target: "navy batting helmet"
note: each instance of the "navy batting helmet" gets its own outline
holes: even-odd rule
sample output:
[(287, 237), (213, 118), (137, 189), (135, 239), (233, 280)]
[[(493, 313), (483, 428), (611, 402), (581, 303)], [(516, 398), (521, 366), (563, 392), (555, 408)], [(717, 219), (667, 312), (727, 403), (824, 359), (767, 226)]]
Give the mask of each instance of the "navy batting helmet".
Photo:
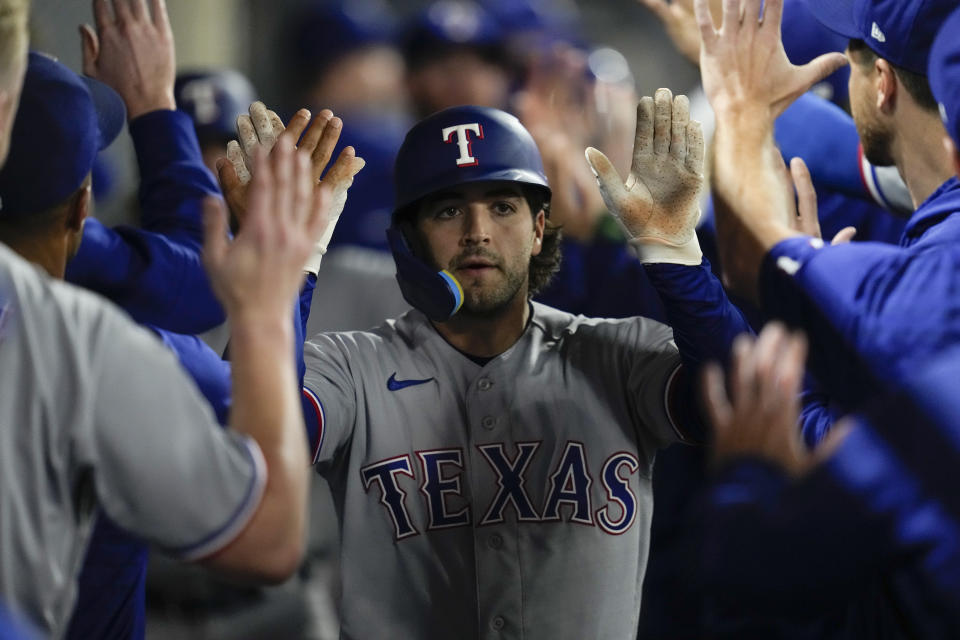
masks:
[(202, 71), (182, 73), (177, 76), (174, 90), (177, 107), (188, 114), (193, 121), (201, 143), (226, 140), (235, 137), (235, 124), (237, 116), (247, 112), (249, 106), (256, 98), (253, 86), (245, 76), (234, 70), (224, 69), (213, 71)]
[(540, 153), (532, 137), (515, 116), (497, 109), (477, 106), (461, 106), (442, 110), (420, 121), (408, 132), (396, 158), (394, 175), (395, 195), (395, 214), (432, 192), (464, 183), (483, 181), (507, 181), (523, 183), (545, 190), (549, 201), (550, 190), (544, 171)]
[(496, 109), (474, 106), (459, 106), (438, 112), (417, 123), (408, 133), (397, 155), (394, 174), (395, 188), (394, 225), (386, 232), (397, 268), (397, 279), (404, 299), (436, 322), (447, 320), (459, 310), (463, 300), (462, 289), (454, 276), (445, 270), (437, 271), (412, 252), (400, 228), (400, 222), (419, 200), (432, 193), (466, 183), (486, 181), (506, 181), (520, 183), (542, 191), (546, 203), (551, 195), (539, 151), (532, 137), (515, 116)]

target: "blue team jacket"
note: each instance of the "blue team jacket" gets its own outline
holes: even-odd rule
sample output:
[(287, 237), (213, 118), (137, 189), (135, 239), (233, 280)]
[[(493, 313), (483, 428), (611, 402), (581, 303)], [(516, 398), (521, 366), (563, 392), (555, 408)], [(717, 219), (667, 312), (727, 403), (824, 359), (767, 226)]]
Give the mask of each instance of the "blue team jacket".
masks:
[[(953, 177), (936, 190), (908, 220), (898, 246), (875, 243), (855, 243), (832, 247), (813, 242), (808, 238), (790, 238), (778, 244), (765, 257), (760, 276), (760, 293), (764, 312), (806, 329), (812, 342), (810, 369), (823, 388), (828, 390), (838, 412), (846, 413), (876, 395), (876, 388), (850, 365), (852, 354), (864, 358), (878, 381), (895, 384), (912, 376), (932, 356), (960, 340), (960, 181)], [(827, 431), (823, 424), (804, 420), (809, 442), (815, 442)], [(835, 334), (839, 337), (834, 349), (821, 348), (820, 341)]]
[(135, 147), (141, 178), (139, 193), (141, 228), (122, 226), (111, 228), (94, 219), (87, 220), (78, 254), (68, 263), (65, 278), (69, 282), (100, 293), (125, 309), (137, 322), (154, 324), (181, 333), (202, 333), (224, 322), (224, 313), (212, 292), (200, 258), (203, 241), (202, 204), (206, 196), (220, 196), (218, 184), (203, 164), (192, 122), (186, 114), (178, 111), (161, 110), (145, 114), (130, 122), (129, 129)]

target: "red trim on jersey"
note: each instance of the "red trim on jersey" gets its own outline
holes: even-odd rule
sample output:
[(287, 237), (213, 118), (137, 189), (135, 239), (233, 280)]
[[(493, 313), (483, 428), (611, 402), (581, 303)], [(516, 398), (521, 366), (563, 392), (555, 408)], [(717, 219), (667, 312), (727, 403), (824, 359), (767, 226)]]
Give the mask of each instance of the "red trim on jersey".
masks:
[(316, 464), (324, 438), (324, 428), (325, 420), (323, 407), (319, 399), (312, 391), (305, 387), (302, 387), (302, 394), (307, 398), (315, 412), (317, 421), (317, 436), (313, 448), (312, 464)]

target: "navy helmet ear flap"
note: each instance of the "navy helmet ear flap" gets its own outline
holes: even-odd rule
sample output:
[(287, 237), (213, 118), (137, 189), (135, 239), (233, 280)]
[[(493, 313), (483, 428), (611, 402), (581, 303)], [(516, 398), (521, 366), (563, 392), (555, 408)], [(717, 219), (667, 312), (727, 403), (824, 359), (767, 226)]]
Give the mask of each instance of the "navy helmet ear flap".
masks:
[(436, 322), (442, 322), (450, 319), (462, 307), (463, 297), (462, 287), (453, 275), (445, 270), (438, 271), (429, 266), (425, 261), (414, 254), (401, 227), (402, 223), (395, 223), (386, 231), (388, 241), (397, 269), (396, 278), (404, 298), (410, 305), (424, 313), (428, 318)]

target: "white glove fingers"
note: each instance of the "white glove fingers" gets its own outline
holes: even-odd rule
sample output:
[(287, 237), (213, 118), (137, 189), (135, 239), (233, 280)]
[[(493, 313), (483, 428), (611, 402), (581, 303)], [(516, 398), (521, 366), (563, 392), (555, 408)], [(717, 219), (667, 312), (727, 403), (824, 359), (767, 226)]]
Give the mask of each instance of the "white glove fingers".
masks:
[(671, 135), (671, 127), (673, 96), (671, 91), (665, 88), (661, 88), (656, 91), (654, 98), (654, 153), (657, 155), (664, 155), (669, 152)]
[(586, 159), (597, 180), (600, 193), (605, 205), (610, 212), (618, 216), (622, 209), (621, 204), (628, 202), (628, 198), (624, 182), (615, 168), (607, 157), (601, 151), (589, 146), (585, 151)]
[(671, 155), (679, 162), (683, 162), (687, 154), (687, 126), (689, 123), (690, 107), (688, 98), (684, 95), (677, 95), (673, 101), (670, 150)]
[(237, 117), (236, 124), (237, 139), (248, 166), (252, 166), (252, 160), (255, 154), (255, 150), (259, 145), (259, 141), (252, 121), (250, 116), (246, 114), (242, 114)]
[(268, 110), (263, 102), (257, 101), (252, 103), (249, 109), (250, 118), (252, 122), (259, 143), (268, 153), (272, 148), (276, 141), (276, 135), (273, 129), (273, 124), (268, 113)]
[(654, 116), (654, 101), (652, 97), (648, 96), (644, 96), (640, 100), (637, 106), (637, 113), (636, 128), (633, 157), (635, 165), (640, 156), (652, 154), (653, 150)]
[(701, 122), (694, 120), (690, 120), (686, 126), (686, 152), (685, 165), (687, 170), (700, 176), (703, 172), (704, 159), (705, 151), (705, 144)]
[(284, 132), (286, 128), (281, 118), (275, 111), (268, 109), (267, 114), (274, 137), (275, 138), (279, 137)]
[(236, 140), (230, 140), (227, 146), (227, 158), (233, 166), (241, 185), (246, 184), (250, 182), (251, 178), (251, 173), (246, 163), (246, 158), (239, 144)]

